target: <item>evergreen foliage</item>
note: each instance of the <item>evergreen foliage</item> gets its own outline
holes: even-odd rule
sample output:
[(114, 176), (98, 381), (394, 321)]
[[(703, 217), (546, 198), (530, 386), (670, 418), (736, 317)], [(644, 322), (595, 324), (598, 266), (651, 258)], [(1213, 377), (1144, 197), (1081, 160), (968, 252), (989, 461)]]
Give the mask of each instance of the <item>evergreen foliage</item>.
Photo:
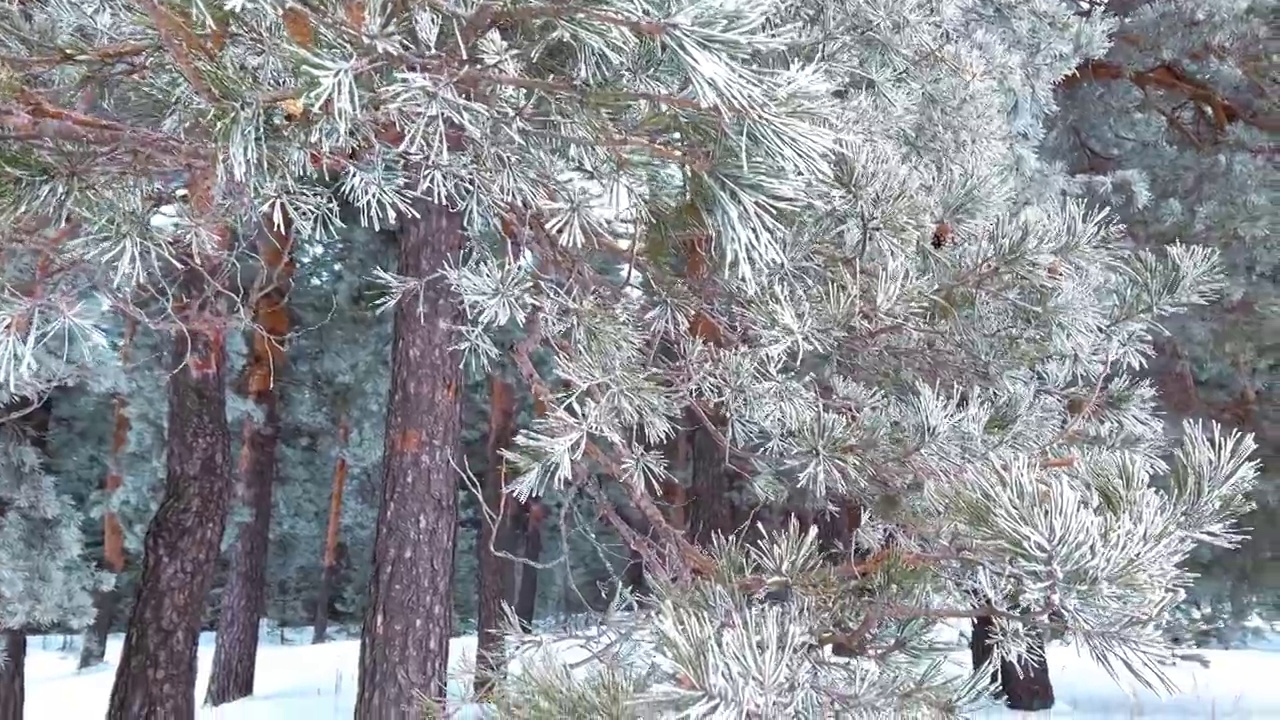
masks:
[[(1070, 173), (1069, 192), (1115, 209), (1134, 243), (1147, 248), (1178, 242), (1216, 248), (1222, 253), (1225, 288), (1219, 301), (1165, 322), (1171, 336), (1160, 343), (1151, 369), (1171, 418), (1209, 418), (1256, 433), (1264, 459), (1277, 457), (1275, 399), (1278, 322), (1274, 189), (1277, 179), (1273, 145), (1277, 124), (1275, 58), (1271, 50), (1273, 5), (1267, 2), (1203, 3), (1205, 2), (1098, 2), (1092, 12), (1114, 14), (1118, 22), (1109, 53), (1084, 64), (1057, 92), (1061, 110), (1053, 118), (1041, 152), (1063, 163)], [(1195, 616), (1193, 635), (1234, 642), (1256, 611), (1275, 617), (1274, 589), (1280, 576), (1276, 560), (1276, 489), (1273, 469), (1264, 468), (1264, 480), (1254, 496), (1260, 507), (1243, 520), (1254, 536), (1238, 550), (1196, 552), (1192, 567), (1202, 574), (1186, 612)]]
[[(349, 627), (436, 623), (440, 618), (381, 618), (376, 591), (415, 569), (373, 565), (389, 536), (458, 523), (451, 591), (453, 629), (472, 629), (480, 524), (492, 521), (476, 481), (488, 472), (486, 378), (517, 378), (519, 434), (504, 452), (507, 500), (546, 508), (538, 615), (606, 611), (619, 641), (579, 669), (525, 658), (491, 695), (503, 716), (629, 717), (653, 711), (708, 717), (956, 715), (988, 694), (992, 666), (1039, 661), (1046, 637), (1070, 637), (1106, 668), (1160, 686), (1172, 620), (1187, 595), (1213, 606), (1214, 585), (1193, 585), (1194, 554), (1236, 548), (1259, 466), (1254, 451), (1274, 452), (1274, 411), (1260, 390), (1274, 373), (1275, 287), (1267, 135), (1272, 129), (1264, 3), (1081, 3), (1058, 0), (523, 0), (396, 3), (384, 0), (35, 0), (0, 7), (0, 235), (5, 247), (0, 307), (0, 375), (12, 408), (55, 398), (45, 460), (17, 416), (0, 421), (0, 630), (88, 623), (103, 545), (81, 536), (111, 509), (124, 527), (128, 585), (161, 501), (165, 457), (181, 450), (165, 425), (174, 337), (226, 338), (224, 378), (242, 370), (262, 261), (251, 241), (261, 222), (292, 228), (296, 270), (289, 293), (288, 373), (277, 382), (281, 416), (265, 617), (283, 626), (331, 617)], [(464, 405), (459, 446), (440, 449), (458, 480), (458, 517), (416, 517), (417, 527), (378, 527), (389, 463), (423, 441), (386, 430), (393, 394), (405, 386)], [(427, 219), (461, 220), (463, 250), (423, 277), (396, 266), (397, 247)], [(957, 676), (931, 634), (939, 623), (968, 618), (992, 623), (991, 664)], [(695, 442), (714, 451), (727, 501), (711, 534), (680, 503), (702, 479), (685, 452)], [(468, 373), (455, 387), (424, 376), (421, 348), (405, 339), (405, 318), (450, 338)], [(130, 418), (121, 489), (103, 493), (118, 394)], [(461, 311), (456, 328), (412, 311), (445, 287)], [(1185, 407), (1160, 370), (1173, 357), (1203, 391)], [(1233, 612), (1263, 603), (1262, 575), (1228, 583)], [(225, 408), (232, 429), (259, 410), (232, 387)], [(432, 482), (433, 504), (454, 508), (447, 482)], [(330, 527), (340, 457), (348, 481)], [(126, 362), (120, 357), (126, 323), (140, 325)], [(600, 636), (600, 628), (567, 628), (563, 637)], [(224, 547), (243, 518), (231, 509)]]

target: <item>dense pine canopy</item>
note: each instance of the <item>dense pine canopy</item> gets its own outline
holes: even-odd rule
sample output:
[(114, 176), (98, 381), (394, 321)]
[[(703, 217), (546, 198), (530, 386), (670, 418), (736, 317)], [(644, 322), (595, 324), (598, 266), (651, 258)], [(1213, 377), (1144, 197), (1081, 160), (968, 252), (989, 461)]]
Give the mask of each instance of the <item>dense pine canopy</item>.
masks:
[[(1267, 2), (1000, 0), (28, 0), (0, 4), (0, 372), (0, 658), (0, 718), (21, 717), (23, 637), (52, 630), (85, 631), (82, 667), (101, 663), (107, 633), (126, 631), (108, 717), (177, 719), (252, 694), (260, 627), (314, 625), (317, 643), (338, 630), (361, 635), (358, 718), (399, 717), (442, 700), (449, 637), (480, 634), (476, 694), (505, 717), (879, 717), (956, 715), (998, 692), (1012, 708), (1045, 709), (1054, 703), (1044, 646), (1068, 638), (1107, 669), (1159, 688), (1178, 644), (1240, 641), (1251, 617), (1275, 613), (1276, 283), (1274, 225), (1275, 68)], [(575, 672), (547, 659), (507, 673), (506, 656), (546, 635), (597, 637), (604, 626), (618, 641)], [(946, 672), (932, 631), (955, 621), (973, 627), (973, 673)], [(219, 631), (210, 687), (195, 688), (195, 640), (202, 628)]]

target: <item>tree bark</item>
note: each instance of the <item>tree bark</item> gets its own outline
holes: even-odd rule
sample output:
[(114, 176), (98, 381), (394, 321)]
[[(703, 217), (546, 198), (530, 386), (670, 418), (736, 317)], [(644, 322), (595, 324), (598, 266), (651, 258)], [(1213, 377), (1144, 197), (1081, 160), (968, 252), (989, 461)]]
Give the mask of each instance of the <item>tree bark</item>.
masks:
[(0, 633), (0, 642), (3, 642), (3, 662), (0, 666), (0, 720), (22, 720), (25, 698), (25, 665), (27, 642), (26, 633), (21, 630), (5, 630)]
[(214, 655), (205, 704), (215, 707), (253, 694), (259, 636), (259, 624), (265, 598), (266, 572), (279, 419), (277, 404), (273, 400), (265, 405), (264, 423), (260, 426), (247, 419), (242, 462), (244, 501), (249, 510), (249, 518), (240, 528), (229, 550), (230, 560), (226, 583), (221, 596)]
[(510, 561), (494, 552), (494, 548), (511, 553), (512, 517), (516, 501), (505, 494), (506, 464), (500, 452), (509, 446), (515, 431), (515, 395), (511, 385), (495, 373), (490, 378), (490, 411), (487, 453), (487, 469), (481, 490), (481, 499), (486, 509), (482, 515), (476, 547), (479, 571), (478, 586), (478, 635), (474, 689), (476, 696), (482, 698), (488, 695), (504, 663), (502, 623), (504, 619), (503, 604), (509, 593)]
[(392, 355), (392, 385), (388, 404), (381, 498), (375, 542), (370, 601), (363, 628), (355, 719), (364, 720), (421, 717), (422, 699), (442, 700), (446, 690), (448, 646), (452, 628), (451, 586), (456, 519), (456, 466), (461, 439), (460, 421), (461, 369), (450, 328), (460, 322), (458, 301), (438, 275), (461, 251), (463, 239), (462, 215), (445, 207), (424, 201), (416, 203), (417, 218), (404, 217), (399, 233), (399, 274), (424, 280), (422, 288), (402, 300), (396, 309)]
[[(1003, 659), (993, 668), (992, 683), (998, 686), (996, 696), (1003, 699), (1009, 709), (1021, 711), (1035, 711), (1051, 709), (1056, 703), (1045, 652), (1045, 643), (1040, 639), (1032, 643), (1029, 656), (1018, 663)], [(990, 659), (994, 650), (990, 644), (994, 623), (990, 617), (978, 617), (973, 620), (970, 647), (975, 672)]]
[(622, 580), (631, 591), (634, 597), (639, 599), (652, 597), (652, 592), (646, 578), (643, 556), (637, 551), (632, 548), (629, 552), (629, 560), (624, 569)]
[(286, 304), (293, 267), (289, 257), (292, 236), (287, 225), (279, 229), (270, 218), (264, 218), (259, 228), (258, 246), (263, 268), (255, 288), (254, 317), (255, 326), (247, 372), (247, 396), (264, 413), (261, 425), (246, 418), (239, 473), (240, 498), (249, 509), (249, 518), (239, 530), (231, 547), (228, 579), (222, 595), (215, 650), (206, 703), (215, 707), (253, 694), (260, 621), (265, 597), (267, 560), (280, 423), (277, 379), (286, 357), (280, 344), (290, 331)]
[(661, 500), (667, 520), (674, 529), (688, 533), (691, 498), (689, 489), (684, 482), (692, 477), (692, 446), (693, 440), (692, 431), (680, 429), (669, 443), (666, 452), (672, 472), (663, 480), (661, 490)]
[[(530, 498), (526, 504), (522, 514), (524, 541), (524, 559), (533, 562), (540, 562), (542, 551), (542, 528), (546, 515), (546, 508), (538, 498)], [(535, 615), (540, 568), (526, 563), (522, 569), (519, 592), (515, 605), (515, 610), (523, 632), (531, 634)]]
[(336, 580), (338, 549), (343, 501), (348, 467), (346, 452), (350, 429), (345, 414), (340, 419), (338, 425), (338, 448), (333, 477), (322, 564), (322, 578), (316, 601), (313, 645), (326, 641), (329, 604), (333, 585)]
[[(113, 587), (109, 590), (97, 591), (94, 596), (95, 618), (84, 634), (78, 668), (85, 669), (103, 663), (107, 638), (119, 607), (120, 593), (119, 588)], [(127, 413), (127, 401), (123, 394), (116, 394), (113, 400), (113, 433), (108, 458), (108, 471), (104, 479), (103, 488), (109, 503), (111, 498), (123, 485), (123, 456), (131, 426)], [(103, 516), (103, 554), (101, 567), (116, 576), (116, 583), (126, 564), (123, 529), (118, 517), (108, 503)], [(136, 328), (134, 318), (127, 318), (120, 355), (122, 365), (128, 365), (130, 347)]]
[(723, 450), (708, 430), (700, 425), (697, 419), (690, 417), (690, 444), (690, 491), (689, 526), (691, 539), (700, 546), (707, 547), (717, 533), (729, 538), (736, 530), (734, 500), (730, 494), (731, 486)]
[(230, 441), (225, 410), (225, 345), (221, 329), (192, 330), (176, 333), (168, 392), (168, 428), (164, 498), (148, 529), (145, 540), (141, 577), (107, 713), (109, 720), (180, 720), (193, 717), (197, 643), (204, 605), (218, 557), (231, 492)]
[(101, 664), (105, 658), (105, 647), (111, 628), (115, 621), (119, 608), (121, 594), (119, 589), (114, 587), (109, 590), (95, 592), (94, 597), (95, 614), (93, 623), (86, 629), (82, 639), (82, 645), (77, 668), (83, 670)]

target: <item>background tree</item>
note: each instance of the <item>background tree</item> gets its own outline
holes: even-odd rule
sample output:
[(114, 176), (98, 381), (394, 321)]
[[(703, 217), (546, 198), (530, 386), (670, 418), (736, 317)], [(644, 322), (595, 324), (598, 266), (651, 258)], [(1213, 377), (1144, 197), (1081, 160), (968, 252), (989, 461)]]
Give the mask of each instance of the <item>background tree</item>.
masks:
[(206, 703), (215, 706), (249, 696), (253, 691), (260, 620), (264, 607), (273, 492), (277, 474), (277, 450), (280, 440), (281, 426), (277, 381), (285, 366), (284, 344), (291, 329), (286, 301), (295, 265), (290, 257), (293, 240), (286, 217), (280, 227), (273, 226), (273, 219), (265, 219), (255, 234), (261, 271), (251, 291), (252, 325), (251, 355), (243, 382), (245, 394), (261, 417), (245, 417), (236, 478), (239, 499), (247, 508), (250, 518), (238, 528), (230, 551), (230, 571), (220, 604), (217, 641)]
[(1197, 551), (1192, 565), (1201, 575), (1183, 611), (1197, 616), (1176, 632), (1226, 642), (1242, 639), (1246, 621), (1260, 611), (1272, 617), (1276, 610), (1271, 594), (1277, 579), (1275, 520), (1277, 506), (1272, 467), (1277, 447), (1275, 390), (1277, 346), (1276, 243), (1271, 227), (1274, 212), (1269, 190), (1277, 181), (1271, 138), (1280, 126), (1276, 109), (1275, 60), (1268, 52), (1270, 4), (1255, 2), (1220, 5), (1159, 2), (1095, 2), (1083, 11), (1118, 20), (1110, 51), (1081, 65), (1058, 89), (1059, 112), (1054, 118), (1042, 150), (1048, 157), (1061, 160), (1071, 172), (1069, 190), (1096, 203), (1114, 207), (1126, 225), (1128, 237), (1139, 247), (1158, 247), (1181, 242), (1220, 249), (1226, 272), (1227, 289), (1219, 302), (1171, 320), (1151, 368), (1171, 418), (1210, 418), (1257, 434), (1266, 463), (1264, 482), (1254, 495), (1259, 507), (1242, 522), (1253, 530), (1251, 540), (1238, 549)]

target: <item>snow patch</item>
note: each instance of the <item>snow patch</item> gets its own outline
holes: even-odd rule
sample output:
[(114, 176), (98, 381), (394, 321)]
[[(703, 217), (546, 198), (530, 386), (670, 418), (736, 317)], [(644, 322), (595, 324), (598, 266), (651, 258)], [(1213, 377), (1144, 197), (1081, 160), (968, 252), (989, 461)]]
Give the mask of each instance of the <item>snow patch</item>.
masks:
[[(1052, 646), (1048, 653), (1059, 705), (1051, 711), (1034, 714), (1035, 718), (1137, 718), (1167, 720), (1186, 718), (1280, 718), (1280, 646), (1272, 645), (1254, 649), (1201, 651), (1210, 666), (1187, 661), (1167, 669), (1180, 692), (1162, 699), (1131, 680), (1117, 685), (1101, 668), (1069, 646)], [(335, 633), (335, 641), (310, 646), (310, 628), (300, 629), (265, 629), (259, 651), (255, 696), (216, 709), (200, 707), (197, 719), (272, 720), (350, 718), (354, 709), (360, 641)], [(27, 665), (27, 718), (98, 717), (105, 712), (124, 636), (111, 635), (106, 648), (107, 663), (83, 672), (76, 671), (80, 640), (59, 635), (30, 637)], [(475, 635), (455, 638), (450, 646), (450, 696), (461, 701), (469, 695), (476, 643)], [(589, 657), (587, 645), (580, 641), (553, 641), (541, 646), (540, 652), (553, 653), (563, 661), (574, 664)], [(197, 698), (203, 700), (213, 655), (214, 633), (202, 634), (198, 658)], [(973, 716), (984, 720), (1032, 716), (992, 707)], [(453, 716), (459, 718), (484, 716), (472, 705)], [(964, 668), (968, 651), (956, 650), (957, 667)]]

